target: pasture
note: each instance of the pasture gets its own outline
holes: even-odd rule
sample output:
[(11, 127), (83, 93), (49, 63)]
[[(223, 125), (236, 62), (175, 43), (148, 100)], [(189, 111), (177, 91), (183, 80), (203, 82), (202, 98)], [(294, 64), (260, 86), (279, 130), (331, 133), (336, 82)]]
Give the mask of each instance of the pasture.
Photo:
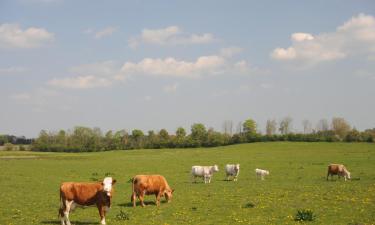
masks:
[[(114, 151), (95, 153), (54, 153), (14, 152), (0, 151), (0, 225), (49, 224), (61, 224), (58, 219), (59, 195), (59, 186), (62, 181), (89, 181), (103, 178), (107, 173), (117, 179), (112, 208), (106, 219), (108, 225), (126, 224), (300, 224), (292, 220), (298, 209), (311, 209), (316, 215), (316, 220), (305, 224), (375, 224), (375, 145), (364, 143), (299, 143), (278, 142), (274, 143), (255, 143), (212, 148)], [(145, 197), (149, 206), (132, 208), (130, 203), (131, 187), (129, 180), (135, 174), (163, 174), (175, 191), (171, 204), (162, 203), (160, 207), (154, 206), (155, 196)], [(211, 184), (205, 184), (201, 181), (197, 183), (190, 183), (190, 170), (192, 165), (212, 165), (218, 163), (220, 171), (214, 174)], [(99, 224), (99, 216), (95, 206), (84, 209), (78, 208), (69, 216), (73, 224)], [(352, 176), (352, 180), (346, 182), (342, 180), (326, 181), (327, 164), (332, 163), (345, 163)], [(241, 167), (237, 183), (225, 181), (224, 167), (225, 163), (240, 163)], [(254, 168), (268, 169), (270, 173), (264, 181), (256, 180)]]

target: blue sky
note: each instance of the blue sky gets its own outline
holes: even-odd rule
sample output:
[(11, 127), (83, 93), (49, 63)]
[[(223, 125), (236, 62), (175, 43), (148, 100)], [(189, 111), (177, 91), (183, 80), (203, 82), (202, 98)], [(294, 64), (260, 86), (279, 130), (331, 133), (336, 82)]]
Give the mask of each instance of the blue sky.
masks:
[(0, 4), (0, 100), (2, 104), (0, 112), (0, 132), (35, 137), (41, 129), (53, 131), (71, 128), (78, 125), (116, 130), (125, 129), (159, 130), (164, 128), (173, 133), (179, 125), (189, 129), (190, 125), (199, 122), (221, 131), (224, 120), (232, 120), (234, 124), (251, 117), (258, 122), (258, 129), (263, 132), (267, 118), (279, 121), (286, 116), (293, 117), (293, 128), (297, 131), (302, 129), (302, 120), (309, 119), (313, 126), (322, 118), (343, 117), (358, 129), (375, 128), (375, 65), (375, 2), (367, 0), (349, 1), (139, 1), (2, 0)]

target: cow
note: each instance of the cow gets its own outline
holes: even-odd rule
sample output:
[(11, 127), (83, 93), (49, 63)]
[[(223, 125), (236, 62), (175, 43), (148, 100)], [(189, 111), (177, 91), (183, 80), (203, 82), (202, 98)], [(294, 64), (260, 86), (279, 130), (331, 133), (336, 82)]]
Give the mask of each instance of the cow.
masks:
[(255, 169), (256, 178), (260, 177), (262, 181), (263, 180), (265, 179), (263, 178), (267, 175), (269, 175), (269, 171), (268, 170), (258, 169), (259, 168)]
[(159, 206), (160, 204), (160, 198), (164, 196), (168, 203), (171, 201), (174, 190), (175, 189), (171, 189), (166, 180), (164, 176), (158, 175), (137, 175), (132, 178), (132, 189), (131, 202), (133, 203), (133, 207), (137, 206), (136, 205), (136, 198), (137, 196), (140, 201), (142, 207), (144, 207), (145, 206), (144, 201), (144, 196), (146, 195), (150, 195), (154, 194), (156, 198), (156, 205)]
[(101, 224), (106, 224), (105, 218), (106, 212), (108, 212), (111, 206), (111, 201), (113, 193), (113, 186), (117, 181), (111, 177), (105, 177), (102, 182), (89, 183), (67, 182), (62, 183), (60, 187), (60, 201), (59, 216), (61, 221), (61, 225), (71, 225), (69, 218), (69, 213), (77, 206), (91, 206), (95, 205), (98, 209), (101, 220)]
[(210, 183), (211, 179), (212, 176), (214, 172), (218, 172), (219, 170), (219, 169), (217, 165), (213, 165), (215, 166), (192, 166), (191, 174), (192, 176), (193, 181), (196, 182), (196, 177), (201, 177), (204, 179), (204, 183)]
[(226, 175), (226, 179), (229, 180), (229, 177), (232, 176), (233, 176), (233, 181), (237, 181), (237, 176), (238, 178), (240, 168), (240, 164), (227, 164), (225, 167)]
[(332, 164), (328, 165), (327, 177), (326, 179), (328, 182), (328, 177), (331, 176), (331, 179), (332, 181), (333, 175), (338, 175), (339, 179), (340, 177), (344, 177), (344, 180), (351, 179), (350, 173), (346, 168), (344, 165), (340, 164)]

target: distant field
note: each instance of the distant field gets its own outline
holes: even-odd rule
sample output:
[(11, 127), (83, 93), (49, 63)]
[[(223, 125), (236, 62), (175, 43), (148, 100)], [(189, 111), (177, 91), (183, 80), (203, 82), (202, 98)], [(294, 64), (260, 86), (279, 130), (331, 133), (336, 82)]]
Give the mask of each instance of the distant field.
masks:
[[(107, 217), (107, 224), (263, 224), (301, 224), (292, 220), (298, 209), (311, 209), (317, 216), (315, 221), (306, 224), (348, 225), (361, 224), (375, 224), (375, 145), (364, 143), (298, 143), (279, 142), (275, 143), (256, 143), (214, 148), (154, 150), (115, 151), (99, 153), (50, 153), (14, 152), (0, 151), (0, 225), (20, 224), (60, 224), (56, 214), (59, 206), (59, 186), (62, 181), (87, 181), (110, 173), (119, 181), (116, 185), (112, 208)], [(153, 206), (154, 196), (148, 196), (146, 200), (150, 206), (131, 208), (130, 204), (131, 184), (127, 182), (134, 174), (161, 174), (166, 177), (171, 187), (175, 189), (174, 198), (170, 204), (162, 203), (160, 207)], [(220, 171), (215, 174), (211, 184), (190, 183), (190, 169), (192, 165), (210, 165), (219, 164)], [(353, 180), (346, 182), (342, 180), (330, 182), (325, 181), (327, 165), (332, 162), (345, 164), (352, 174)], [(96, 208), (78, 209), (69, 216), (74, 224), (99, 224), (99, 217)], [(223, 167), (226, 163), (241, 163), (241, 168), (238, 182), (225, 182)], [(270, 170), (270, 174), (265, 181), (255, 180), (254, 168), (262, 168)], [(121, 220), (116, 217), (122, 210), (129, 220)]]

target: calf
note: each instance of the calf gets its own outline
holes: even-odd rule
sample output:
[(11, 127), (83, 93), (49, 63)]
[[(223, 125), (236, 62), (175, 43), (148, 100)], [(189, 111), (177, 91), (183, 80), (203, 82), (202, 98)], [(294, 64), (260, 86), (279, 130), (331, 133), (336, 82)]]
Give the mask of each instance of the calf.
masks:
[(111, 206), (111, 202), (113, 191), (112, 187), (117, 181), (111, 177), (106, 177), (102, 182), (92, 183), (88, 183), (66, 182), (62, 183), (60, 187), (60, 201), (59, 216), (61, 221), (61, 225), (71, 225), (69, 218), (69, 213), (74, 209), (76, 205), (81, 206), (90, 206), (95, 205), (98, 209), (101, 220), (101, 224), (106, 224), (105, 219), (105, 215)]
[(259, 168), (255, 169), (256, 177), (256, 178), (260, 177), (262, 181), (263, 179), (264, 181), (264, 177), (267, 175), (269, 175), (269, 171), (268, 170), (258, 169)]
[(156, 197), (156, 205), (159, 206), (160, 204), (160, 198), (164, 196), (166, 198), (167, 202), (170, 202), (172, 198), (172, 194), (175, 190), (171, 189), (166, 180), (163, 176), (159, 175), (136, 175), (132, 180), (132, 191), (131, 200), (134, 208), (136, 205), (136, 195), (140, 201), (142, 207), (144, 207), (145, 206), (144, 201), (144, 195), (150, 195), (154, 194)]
[(218, 172), (219, 170), (218, 166), (216, 165), (212, 166), (192, 166), (192, 168), (191, 172), (193, 181), (196, 182), (196, 177), (201, 177), (204, 179), (204, 183), (210, 183), (212, 175), (215, 173), (213, 172)]
[(226, 179), (229, 180), (229, 177), (232, 176), (233, 176), (233, 181), (237, 181), (237, 176), (238, 178), (240, 168), (240, 164), (227, 164), (225, 167), (226, 175)]
[(351, 179), (350, 174), (350, 173), (346, 168), (344, 165), (340, 164), (331, 164), (328, 166), (327, 177), (326, 179), (328, 180), (328, 177), (331, 176), (331, 179), (332, 181), (333, 175), (338, 175), (339, 179), (340, 177), (344, 177), (344, 180)]

